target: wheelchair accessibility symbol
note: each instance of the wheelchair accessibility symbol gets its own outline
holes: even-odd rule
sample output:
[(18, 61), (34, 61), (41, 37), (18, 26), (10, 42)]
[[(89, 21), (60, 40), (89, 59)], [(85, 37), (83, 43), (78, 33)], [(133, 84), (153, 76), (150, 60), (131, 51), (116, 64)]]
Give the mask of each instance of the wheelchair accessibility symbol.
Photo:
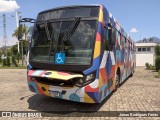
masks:
[(55, 59), (55, 63), (58, 64), (64, 64), (65, 58), (65, 53), (56, 53)]

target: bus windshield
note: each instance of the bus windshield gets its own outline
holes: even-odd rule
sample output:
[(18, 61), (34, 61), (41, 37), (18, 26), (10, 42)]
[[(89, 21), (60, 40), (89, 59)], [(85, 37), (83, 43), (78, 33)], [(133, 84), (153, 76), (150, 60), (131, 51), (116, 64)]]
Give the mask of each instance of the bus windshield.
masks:
[(51, 63), (56, 64), (55, 59), (56, 54), (59, 53), (64, 53), (65, 55), (65, 60), (63, 64), (82, 65), (89, 65), (91, 64), (93, 48), (94, 46), (94, 41), (96, 29), (96, 20), (82, 20), (79, 18), (74, 19), (76, 20), (63, 21), (41, 22), (36, 24), (34, 28), (31, 46), (30, 59), (30, 60), (34, 62), (38, 62)]

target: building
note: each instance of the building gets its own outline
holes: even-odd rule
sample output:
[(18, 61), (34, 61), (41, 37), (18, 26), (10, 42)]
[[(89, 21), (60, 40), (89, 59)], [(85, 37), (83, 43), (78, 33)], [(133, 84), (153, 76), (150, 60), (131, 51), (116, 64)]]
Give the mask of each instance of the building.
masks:
[(147, 63), (154, 65), (155, 56), (154, 47), (158, 44), (153, 42), (152, 43), (150, 42), (139, 42), (141, 43), (137, 43), (135, 44), (136, 48), (136, 66), (145, 66), (146, 62)]

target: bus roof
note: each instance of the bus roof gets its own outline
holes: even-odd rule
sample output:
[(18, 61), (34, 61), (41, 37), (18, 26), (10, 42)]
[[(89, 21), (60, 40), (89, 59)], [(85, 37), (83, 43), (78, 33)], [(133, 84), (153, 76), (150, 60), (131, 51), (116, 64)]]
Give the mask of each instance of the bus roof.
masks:
[(52, 11), (54, 10), (63, 9), (69, 8), (82, 7), (101, 7), (101, 6), (106, 9), (109, 15), (110, 21), (112, 24), (111, 23), (112, 27), (116, 28), (119, 32), (121, 32), (122, 35), (126, 37), (126, 39), (130, 40), (129, 41), (134, 43), (134, 42), (130, 37), (124, 30), (123, 28), (120, 24), (107, 9), (104, 5), (98, 4), (91, 4), (89, 5), (74, 5), (64, 6), (58, 7), (51, 9), (45, 10), (39, 13), (39, 14)]
[(42, 13), (51, 11), (59, 9), (64, 9), (68, 8), (81, 7), (100, 7), (102, 5), (96, 4), (91, 4), (89, 5), (74, 5), (64, 6), (56, 7), (51, 9), (45, 10), (39, 13), (40, 15)]

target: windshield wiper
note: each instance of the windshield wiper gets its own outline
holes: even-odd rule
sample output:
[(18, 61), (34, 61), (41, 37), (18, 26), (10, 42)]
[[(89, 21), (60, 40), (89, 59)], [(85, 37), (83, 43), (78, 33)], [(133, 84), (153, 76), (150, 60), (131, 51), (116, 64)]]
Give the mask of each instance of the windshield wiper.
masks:
[(75, 31), (79, 24), (81, 19), (80, 17), (76, 17), (76, 18), (71, 25), (69, 29), (67, 29), (65, 33), (63, 34), (65, 34), (61, 41), (62, 51), (64, 51), (64, 44), (66, 41), (67, 43), (69, 39), (70, 40), (71, 37)]
[[(43, 25), (45, 26), (40, 26), (41, 24), (37, 24), (36, 26), (38, 30), (41, 30), (41, 28), (44, 28), (47, 38), (49, 42), (49, 51), (48, 54), (49, 52), (48, 56), (49, 54), (49, 58), (50, 60), (50, 56), (55, 54), (54, 53), (53, 54), (51, 46), (53, 42), (52, 40), (53, 38), (53, 34), (51, 37), (48, 26), (48, 22), (46, 20), (45, 23), (42, 24)], [(52, 35), (53, 33), (55, 31), (52, 31)]]
[[(48, 40), (52, 40), (51, 39), (48, 28), (48, 22), (46, 21), (45, 23), (40, 24), (36, 24), (36, 28), (38, 29), (39, 32), (43, 27), (45, 28), (45, 30), (47, 37)], [(45, 26), (40, 26), (43, 25), (44, 24), (44, 25)]]
[(47, 36), (48, 40), (51, 41), (51, 36), (49, 32), (48, 26), (48, 22), (47, 21), (44, 23)]
[(56, 53), (54, 52), (53, 51), (52, 46), (53, 40), (54, 42), (53, 38), (54, 30), (53, 30), (51, 35), (50, 35), (48, 27), (48, 22), (46, 20), (45, 24), (45, 28), (49, 42), (49, 59), (52, 59), (50, 57), (54, 55)]
[(71, 24), (70, 28), (66, 31), (64, 37), (62, 39), (63, 42), (67, 42), (71, 37), (75, 31), (79, 24), (81, 19), (80, 17), (76, 17), (75, 21)]

